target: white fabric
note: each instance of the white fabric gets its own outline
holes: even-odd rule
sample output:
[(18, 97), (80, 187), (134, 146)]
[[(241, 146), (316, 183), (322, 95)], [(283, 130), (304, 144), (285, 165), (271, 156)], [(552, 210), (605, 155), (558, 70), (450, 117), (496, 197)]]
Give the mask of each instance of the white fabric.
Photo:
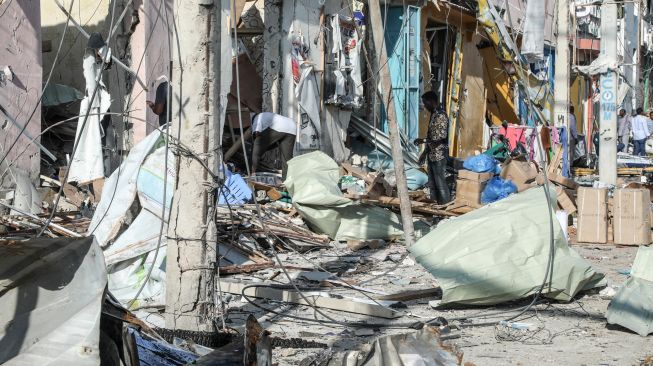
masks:
[(253, 132), (261, 132), (269, 128), (279, 132), (288, 133), (296, 136), (297, 131), (297, 127), (295, 122), (291, 119), (287, 117), (277, 114), (269, 112), (264, 112), (257, 115), (254, 119), (252, 124), (252, 128)]
[(640, 140), (648, 138), (651, 134), (651, 133), (648, 127), (648, 118), (641, 115), (639, 115), (633, 118), (632, 124), (633, 140)]
[(295, 92), (295, 96), (301, 109), (307, 114), (312, 123), (315, 128), (315, 131), (321, 131), (320, 108), (320, 95), (317, 80), (313, 71), (313, 66), (306, 63), (301, 65), (302, 72), (299, 82), (296, 87)]
[(545, 1), (537, 0), (529, 0), (527, 3), (522, 46), (522, 55), (531, 63), (544, 60), (544, 38), (545, 20), (546, 8), (545, 10), (546, 3)]
[[(88, 52), (84, 57), (83, 63), (84, 75), (86, 82), (86, 96), (81, 102), (76, 134), (77, 145), (70, 166), (70, 170), (67, 182), (88, 183), (97, 179), (104, 178), (104, 165), (101, 139), (102, 135), (100, 122), (110, 107), (111, 99), (101, 78), (98, 86), (98, 76), (102, 71), (102, 65), (97, 64), (93, 53)], [(97, 90), (91, 106), (91, 98), (97, 86)]]
[(143, 162), (158, 141), (161, 134), (159, 130), (155, 130), (132, 149), (126, 159), (116, 171), (106, 180), (100, 201), (89, 226), (88, 232), (94, 234), (98, 243), (102, 248), (106, 248), (110, 240), (114, 238), (120, 230), (123, 223), (125, 222), (127, 213), (135, 198), (137, 193), (137, 180), (139, 171)]

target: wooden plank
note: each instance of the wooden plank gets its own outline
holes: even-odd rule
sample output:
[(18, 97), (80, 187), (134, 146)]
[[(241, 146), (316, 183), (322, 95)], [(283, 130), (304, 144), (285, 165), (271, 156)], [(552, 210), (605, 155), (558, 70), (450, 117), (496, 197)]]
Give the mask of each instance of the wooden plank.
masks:
[[(429, 214), (433, 215), (448, 216), (458, 216), (451, 212), (435, 207), (442, 207), (437, 205), (433, 205), (428, 203), (411, 201), (411, 207), (414, 212)], [(400, 203), (398, 198), (394, 197), (381, 196), (378, 200), (364, 199), (360, 202), (365, 203), (383, 206), (389, 206), (394, 208), (399, 207)]]
[[(303, 299), (300, 294), (295, 291), (284, 290), (265, 287), (253, 287), (245, 289), (248, 284), (238, 282), (222, 281), (221, 286), (222, 292), (240, 295), (244, 293), (246, 296), (303, 305), (312, 305), (322, 308), (347, 312), (390, 319), (398, 318), (403, 315), (402, 312), (396, 311), (379, 305), (353, 301), (352, 300), (332, 298), (322, 296), (308, 295), (304, 295), (310, 302), (310, 303)], [(262, 285), (259, 283), (254, 283), (251, 285)]]
[(547, 176), (549, 180), (553, 182), (566, 187), (570, 189), (574, 190), (578, 188), (578, 184), (572, 179), (564, 177), (561, 175), (552, 173), (548, 173)]
[(562, 146), (559, 146), (549, 166), (548, 167), (547, 173), (554, 174), (556, 174), (559, 167), (562, 161), (563, 157), (563, 150)]
[(425, 289), (419, 290), (413, 290), (403, 291), (398, 293), (380, 296), (376, 296), (375, 299), (379, 300), (394, 301), (407, 301), (425, 298), (436, 297), (441, 297), (442, 293), (442, 289), (438, 287), (436, 288)]

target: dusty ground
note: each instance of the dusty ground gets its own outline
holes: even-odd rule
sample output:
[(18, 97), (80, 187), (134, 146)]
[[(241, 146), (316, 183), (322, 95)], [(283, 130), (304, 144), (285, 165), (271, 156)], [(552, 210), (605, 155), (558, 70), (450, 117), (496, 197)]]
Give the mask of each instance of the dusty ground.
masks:
[[(479, 365), (640, 365), (647, 356), (653, 356), (653, 339), (642, 337), (627, 330), (606, 325), (605, 314), (609, 301), (601, 298), (597, 292), (581, 295), (572, 303), (546, 303), (535, 306), (533, 310), (516, 320), (532, 324), (534, 330), (515, 330), (502, 326), (470, 326), (468, 321), (452, 331), (461, 337), (449, 341), (464, 351), (464, 360)], [(406, 315), (391, 321), (379, 318), (363, 317), (347, 313), (323, 310), (324, 314), (338, 321), (363, 321), (377, 324), (363, 330), (345, 326), (324, 324), (287, 318), (264, 312), (237, 296), (230, 296), (227, 324), (237, 328), (249, 313), (253, 312), (272, 333), (274, 337), (316, 342), (335, 351), (349, 350), (362, 346), (380, 335), (413, 331), (405, 327), (410, 323), (427, 320), (440, 316), (451, 319), (476, 315), (473, 324), (500, 320), (515, 313), (502, 314), (492, 317), (481, 317), (481, 312), (511, 310), (524, 304), (456, 310), (435, 310), (429, 304), (435, 297), (406, 302)], [(319, 264), (330, 271), (342, 273), (341, 278), (354, 281), (361, 287), (392, 293), (413, 289), (437, 288), (437, 281), (419, 265), (409, 260), (394, 262), (388, 256), (397, 261), (405, 252), (404, 246), (394, 245), (383, 249), (352, 252), (345, 247), (307, 254), (302, 258), (295, 254), (282, 254), (281, 259), (287, 264)], [(598, 270), (605, 274), (609, 285), (616, 288), (622, 285), (638, 248), (598, 245), (573, 247)], [(321, 352), (323, 348), (309, 348), (295, 341), (295, 345), (274, 348), (274, 359), (281, 365), (299, 365), (305, 358)], [(325, 319), (307, 306), (288, 305), (260, 300), (256, 304), (287, 314), (314, 319)], [(241, 280), (263, 281), (275, 274), (272, 269), (249, 275), (240, 276)], [(338, 287), (327, 290), (333, 294), (343, 294), (363, 298), (361, 294)], [(287, 282), (283, 273), (273, 278), (280, 282)], [(397, 327), (379, 327), (378, 324), (392, 325)]]

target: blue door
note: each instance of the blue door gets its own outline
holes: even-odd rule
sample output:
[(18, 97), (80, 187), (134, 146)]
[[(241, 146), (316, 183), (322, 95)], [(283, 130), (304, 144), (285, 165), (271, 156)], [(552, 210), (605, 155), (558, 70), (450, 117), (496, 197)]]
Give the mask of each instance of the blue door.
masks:
[[(390, 7), (386, 16), (385, 39), (388, 58), (388, 66), (390, 71), (393, 95), (397, 117), (397, 122), (402, 135), (410, 141), (418, 137), (420, 97), (421, 51), (420, 28), (420, 8), (412, 6), (405, 7)], [(384, 132), (388, 132), (387, 124), (384, 119), (382, 125)]]

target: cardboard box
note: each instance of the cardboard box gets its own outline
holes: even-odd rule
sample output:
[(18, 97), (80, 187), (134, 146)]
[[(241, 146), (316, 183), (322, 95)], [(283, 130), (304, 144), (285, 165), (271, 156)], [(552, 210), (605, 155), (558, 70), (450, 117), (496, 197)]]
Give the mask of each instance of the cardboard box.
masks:
[(521, 185), (535, 181), (538, 173), (536, 168), (534, 164), (527, 162), (511, 160), (502, 165), (502, 170), (500, 174), (501, 178), (510, 180), (517, 185)]
[(608, 216), (607, 211), (608, 190), (605, 188), (592, 188), (582, 187), (578, 189), (577, 207), (578, 209), (578, 219), (577, 238), (578, 242), (595, 243), (607, 243)]
[(651, 243), (650, 194), (649, 189), (617, 189), (614, 195), (613, 223), (614, 239), (615, 244), (630, 245), (647, 245)]
[(458, 170), (458, 178), (461, 179), (469, 180), (479, 182), (486, 182), (491, 179), (494, 175), (494, 173), (490, 172), (482, 173), (478, 173), (471, 171), (462, 169), (464, 170)]
[(573, 198), (566, 190), (561, 187), (556, 187), (557, 202), (561, 209), (565, 211), (570, 215), (577, 212), (577, 208)]
[(486, 185), (486, 182), (479, 182), (471, 180), (462, 179), (458, 179), (456, 189), (456, 200), (460, 201), (466, 204), (471, 207), (478, 207), (482, 206), (481, 201), (481, 195)]

